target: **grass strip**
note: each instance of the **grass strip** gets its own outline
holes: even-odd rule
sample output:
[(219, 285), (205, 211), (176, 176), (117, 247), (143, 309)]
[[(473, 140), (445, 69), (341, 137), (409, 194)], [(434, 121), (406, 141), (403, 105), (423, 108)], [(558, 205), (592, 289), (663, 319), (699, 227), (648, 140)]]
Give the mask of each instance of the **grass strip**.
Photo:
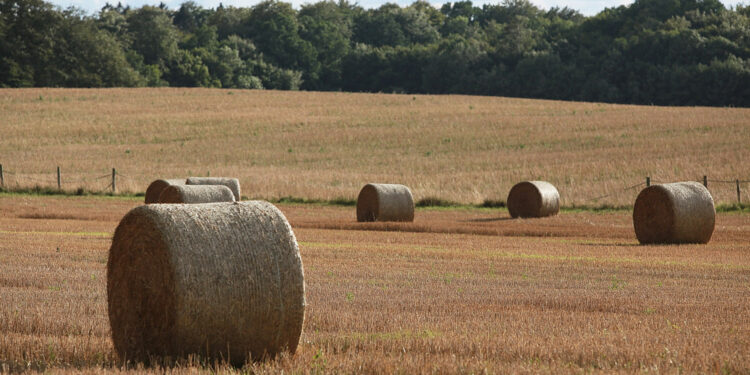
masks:
[[(37, 186), (29, 188), (0, 188), (0, 197), (7, 196), (62, 196), (107, 197), (130, 200), (142, 200), (145, 194), (141, 192), (137, 193), (127, 192), (119, 193), (90, 191), (82, 188), (74, 190), (62, 190)], [(432, 210), (451, 209), (496, 209), (507, 210), (505, 202), (497, 200), (486, 200), (478, 204), (468, 204), (432, 197), (427, 197), (416, 202), (415, 206), (420, 209)], [(295, 204), (351, 207), (356, 206), (356, 200), (341, 197), (328, 200), (322, 199), (296, 197), (290, 196), (268, 199), (261, 197), (250, 198), (243, 196), (242, 200), (255, 199), (265, 200), (275, 204)], [(624, 205), (620, 206), (603, 204), (604, 205), (574, 205), (561, 207), (559, 211), (568, 213), (583, 212), (608, 213), (613, 212), (632, 211), (632, 205)], [(721, 204), (716, 206), (716, 211), (722, 213), (750, 213), (750, 205), (743, 203)]]

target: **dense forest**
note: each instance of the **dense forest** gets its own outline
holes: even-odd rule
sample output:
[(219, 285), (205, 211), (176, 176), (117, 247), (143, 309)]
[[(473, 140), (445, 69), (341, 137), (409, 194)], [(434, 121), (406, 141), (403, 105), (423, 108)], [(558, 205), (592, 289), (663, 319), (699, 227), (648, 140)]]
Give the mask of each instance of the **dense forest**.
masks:
[(448, 2), (438, 9), (421, 0), (405, 7), (390, 3), (369, 10), (343, 0), (323, 1), (294, 9), (290, 3), (268, 0), (249, 8), (223, 7), (205, 9), (188, 0), (177, 9), (148, 6), (137, 8), (107, 5), (93, 16), (75, 8), (61, 9), (41, 0), (0, 0), (0, 87), (195, 86), (250, 89), (329, 90), (411, 93), (451, 93), (666, 105), (750, 106), (750, 5), (727, 9), (717, 0), (637, 0), (632, 5), (609, 8), (589, 18), (570, 8), (539, 9), (527, 0), (505, 0), (495, 5), (474, 6), (471, 1)]

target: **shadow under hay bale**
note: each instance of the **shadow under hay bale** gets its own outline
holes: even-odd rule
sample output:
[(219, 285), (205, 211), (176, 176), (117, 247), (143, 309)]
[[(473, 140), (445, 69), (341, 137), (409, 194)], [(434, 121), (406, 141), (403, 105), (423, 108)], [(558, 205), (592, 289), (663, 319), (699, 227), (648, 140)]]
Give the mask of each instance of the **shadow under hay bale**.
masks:
[(294, 353), (298, 344), (304, 319), (305, 295), (303, 268), (295, 235), (283, 214), (269, 202), (247, 201), (247, 202), (188, 205), (161, 204), (140, 206), (132, 210), (123, 218), (115, 231), (107, 265), (107, 289), (108, 311), (114, 347), (120, 359), (148, 364), (153, 360), (186, 358), (195, 355), (212, 360), (226, 360), (238, 367), (249, 361), (269, 358), (284, 350)]
[(186, 179), (157, 179), (150, 184), (147, 188), (145, 195), (145, 204), (157, 203), (160, 195), (165, 188), (172, 185), (186, 185)]
[(241, 201), (241, 190), (239, 180), (236, 178), (214, 177), (189, 177), (186, 181), (186, 185), (222, 185), (227, 187), (233, 192), (236, 201)]
[(414, 220), (414, 203), (412, 194), (408, 187), (398, 184), (366, 184), (360, 192), (357, 201), (357, 222), (385, 221), (397, 221), (410, 222)]
[(647, 187), (640, 192), (635, 203), (633, 213), (633, 220), (636, 236), (641, 244), (649, 244), (708, 243), (714, 230), (715, 224), (715, 209), (712, 197), (708, 189), (698, 182), (678, 182)]
[(519, 217), (524, 218), (538, 218), (556, 215), (559, 211), (559, 204), (560, 198), (558, 190), (550, 183), (543, 181), (524, 181), (513, 186), (509, 193), (507, 200), (507, 206), (511, 217), (515, 218)]
[(193, 186), (187, 185), (172, 185), (165, 188), (162, 192), (157, 203), (179, 203), (192, 204), (203, 203), (226, 202), (235, 202), (235, 196), (228, 187), (221, 185), (197, 185)]

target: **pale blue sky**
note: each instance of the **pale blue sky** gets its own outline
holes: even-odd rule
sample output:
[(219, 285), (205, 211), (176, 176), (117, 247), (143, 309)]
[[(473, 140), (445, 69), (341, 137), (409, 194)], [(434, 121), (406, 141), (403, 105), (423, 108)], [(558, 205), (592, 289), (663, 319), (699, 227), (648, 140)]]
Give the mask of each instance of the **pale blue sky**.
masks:
[[(585, 15), (593, 15), (608, 7), (630, 4), (634, 0), (530, 0), (539, 7), (546, 9), (556, 6), (561, 8), (566, 6), (579, 11)], [(91, 13), (97, 12), (106, 4), (108, 0), (50, 0), (53, 4), (63, 7), (75, 6)], [(216, 8), (221, 1), (225, 6), (250, 7), (261, 0), (193, 0), (198, 4), (206, 8)], [(163, 1), (169, 8), (177, 9), (185, 0), (119, 0), (123, 4), (136, 8), (146, 5), (157, 5)], [(377, 7), (387, 2), (394, 2), (403, 6), (410, 4), (415, 0), (349, 0), (367, 8)], [(750, 0), (722, 0), (723, 4), (728, 7), (740, 4), (749, 5)], [(291, 3), (296, 7), (302, 4), (318, 2), (320, 0), (282, 0)], [(477, 0), (472, 2), (476, 5), (488, 3), (499, 4), (501, 0)], [(438, 7), (448, 1), (429, 0), (434, 5)], [(109, 0), (112, 3), (117, 4), (118, 0)]]

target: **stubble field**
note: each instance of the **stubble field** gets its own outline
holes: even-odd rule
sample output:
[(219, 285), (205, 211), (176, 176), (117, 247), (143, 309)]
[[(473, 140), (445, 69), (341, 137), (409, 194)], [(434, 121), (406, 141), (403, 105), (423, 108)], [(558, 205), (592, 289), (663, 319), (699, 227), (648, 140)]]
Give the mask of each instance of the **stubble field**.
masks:
[[(310, 205), (279, 205), (295, 229), (304, 262), (308, 306), (299, 352), (264, 363), (251, 364), (241, 370), (259, 373), (396, 373), (576, 373), (580, 372), (743, 373), (750, 371), (750, 216), (728, 212), (718, 216), (715, 236), (708, 245), (639, 246), (634, 237), (628, 212), (565, 212), (555, 218), (510, 220), (507, 211), (482, 209), (418, 210), (414, 224), (357, 224), (353, 208)], [(22, 370), (106, 372), (124, 370), (118, 362), (111, 343), (106, 308), (106, 261), (112, 233), (120, 218), (141, 201), (104, 197), (59, 197), (4, 194), (0, 198), (0, 365), (5, 372)], [(218, 368), (187, 363), (170, 370), (178, 372), (214, 371)], [(219, 371), (239, 371), (219, 366)]]
[[(505, 209), (453, 208), (418, 209), (414, 223), (356, 223), (354, 208), (316, 204), (280, 204), (298, 239), (304, 264), (308, 308), (298, 353), (239, 369), (188, 362), (169, 369), (122, 367), (113, 351), (106, 308), (106, 263), (113, 230), (126, 211), (141, 204), (142, 197), (64, 196), (0, 192), (0, 372), (16, 371), (110, 373), (117, 372), (386, 373), (750, 373), (750, 215), (744, 212), (718, 213), (716, 230), (709, 245), (639, 246), (634, 236), (630, 210), (563, 210), (560, 215), (545, 219), (511, 220)], [(56, 187), (55, 167), (61, 166), (63, 190), (104, 190), (112, 167), (117, 167), (119, 192), (140, 193), (155, 178), (202, 175), (238, 177), (248, 198), (354, 199), (366, 182), (395, 182), (410, 185), (417, 200), (432, 197), (466, 204), (505, 200), (511, 185), (523, 179), (544, 179), (558, 186), (564, 206), (631, 206), (646, 175), (656, 181), (750, 179), (750, 110), (729, 108), (664, 108), (462, 96), (428, 96), (189, 89), (42, 89), (0, 90), (0, 156), (6, 188)], [(708, 186), (718, 204), (735, 203), (735, 185), (711, 181)]]

